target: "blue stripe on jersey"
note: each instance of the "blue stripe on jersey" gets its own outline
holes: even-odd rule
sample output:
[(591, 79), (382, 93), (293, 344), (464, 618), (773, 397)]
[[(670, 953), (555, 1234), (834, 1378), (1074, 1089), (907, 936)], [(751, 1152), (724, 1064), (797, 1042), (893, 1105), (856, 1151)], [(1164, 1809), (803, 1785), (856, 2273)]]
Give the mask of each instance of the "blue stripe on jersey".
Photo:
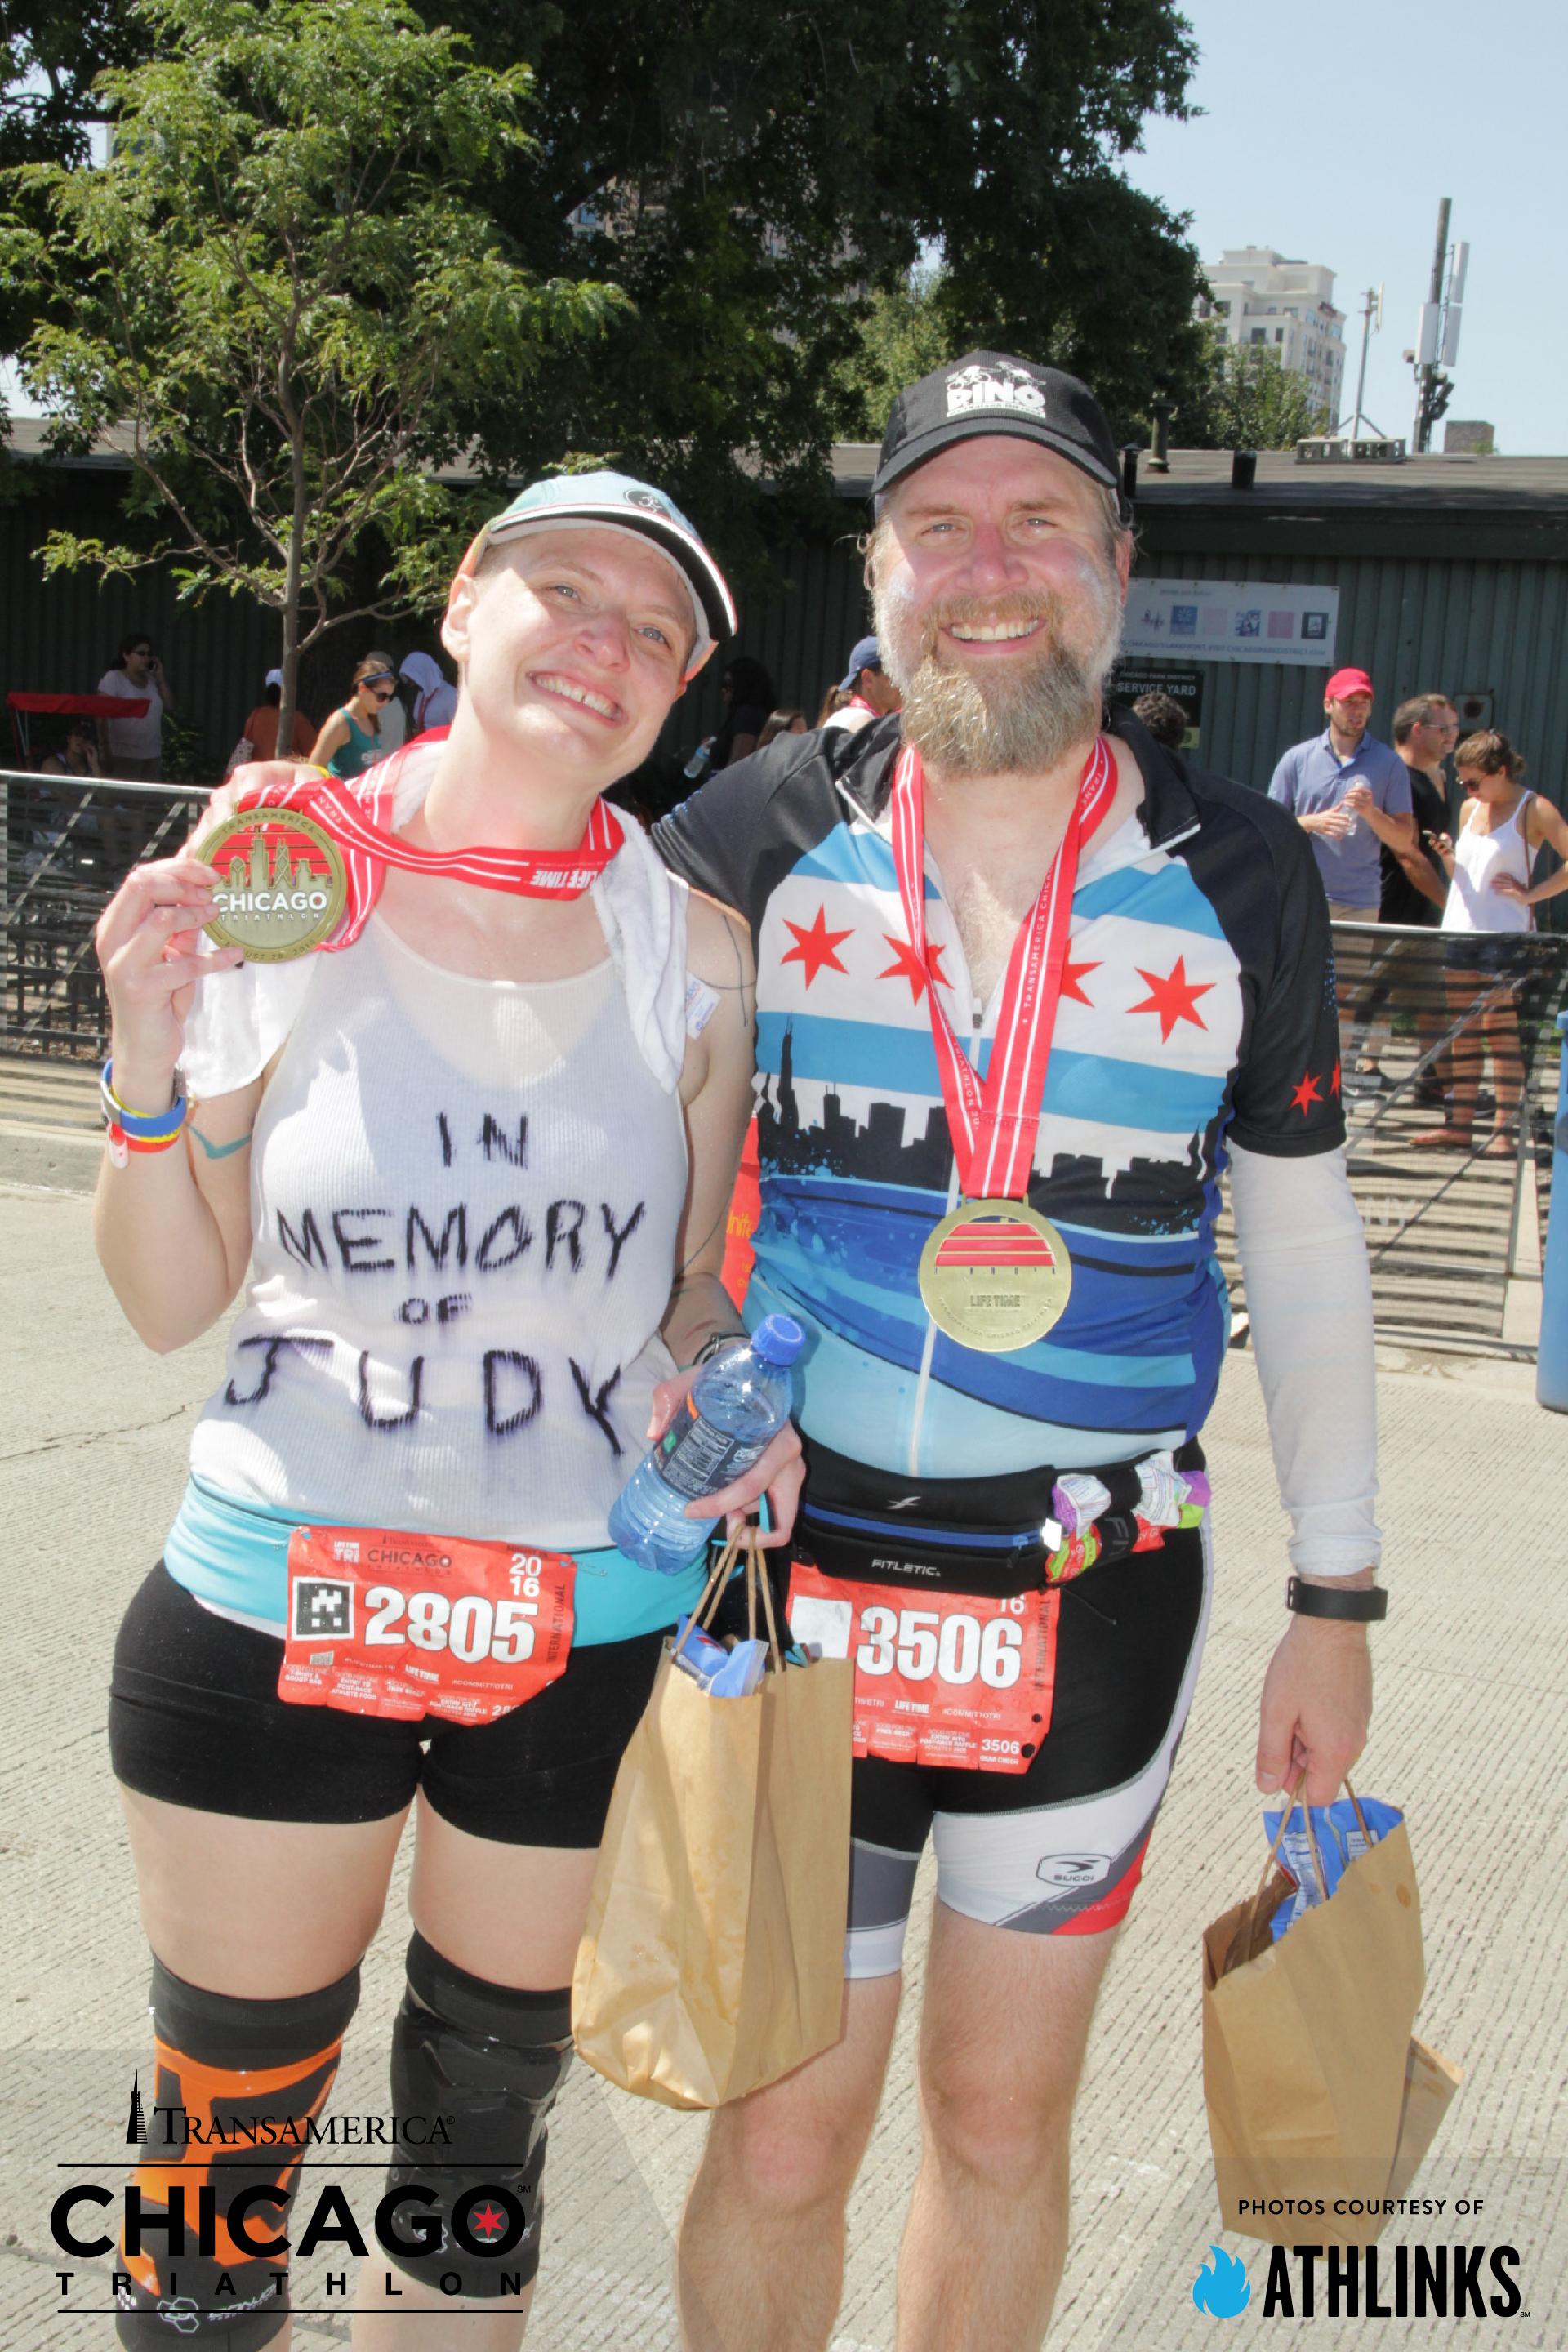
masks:
[[(1050, 1055), (1044, 1099), (1046, 1114), (1187, 1138), (1216, 1116), (1223, 1096), (1226, 1077), (1057, 1048)], [(761, 1012), (758, 1018), (757, 1066), (767, 1074), (780, 1071), (784, 1029), (790, 1026), (794, 1079), (871, 1089), (882, 1095), (932, 1096), (938, 1084), (930, 1031), (833, 1019), (826, 1016)], [(977, 1065), (983, 1076), (989, 1066), (990, 1043), (984, 1040)]]
[(767, 1312), (786, 1312), (805, 1319), (808, 1333), (801, 1424), (804, 1433), (851, 1458), (891, 1471), (973, 1476), (1001, 1475), (1049, 1463), (1062, 1469), (1091, 1465), (1183, 1443), (1189, 1426), (1184, 1404), (1164, 1423), (1141, 1420), (1134, 1428), (1106, 1413), (1107, 1391), (1095, 1391), (1092, 1412), (1081, 1422), (1057, 1422), (1037, 1412), (1019, 1412), (972, 1395), (939, 1378), (931, 1382), (917, 1420), (918, 1372), (884, 1360), (878, 1360), (824, 1325), (794, 1293), (775, 1287), (758, 1265), (746, 1298), (745, 1321), (752, 1329)]
[(1194, 883), (1185, 865), (1173, 857), (1151, 871), (1144, 867), (1121, 867), (1074, 889), (1074, 924), (1080, 925), (1101, 915), (1113, 915), (1221, 940), (1226, 935), (1213, 907)]
[[(866, 824), (850, 828), (840, 825), (828, 834), (814, 849), (805, 854), (791, 868), (792, 876), (826, 882), (865, 886), (897, 895), (899, 887), (890, 843)], [(924, 897), (931, 901), (941, 895), (929, 875), (924, 879)]]

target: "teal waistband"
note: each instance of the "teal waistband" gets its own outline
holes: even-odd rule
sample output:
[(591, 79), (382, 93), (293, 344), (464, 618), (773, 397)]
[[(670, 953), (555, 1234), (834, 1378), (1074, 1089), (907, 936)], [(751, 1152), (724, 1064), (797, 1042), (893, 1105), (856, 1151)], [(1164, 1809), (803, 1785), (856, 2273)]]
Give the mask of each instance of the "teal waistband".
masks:
[[(286, 1623), (288, 1540), (300, 1516), (238, 1500), (193, 1477), (187, 1486), (163, 1555), (169, 1573), (199, 1601), (282, 1633)], [(642, 1569), (615, 1548), (576, 1550), (574, 1643), (589, 1646), (672, 1627), (678, 1616), (692, 1608), (707, 1580), (706, 1549), (677, 1577)]]

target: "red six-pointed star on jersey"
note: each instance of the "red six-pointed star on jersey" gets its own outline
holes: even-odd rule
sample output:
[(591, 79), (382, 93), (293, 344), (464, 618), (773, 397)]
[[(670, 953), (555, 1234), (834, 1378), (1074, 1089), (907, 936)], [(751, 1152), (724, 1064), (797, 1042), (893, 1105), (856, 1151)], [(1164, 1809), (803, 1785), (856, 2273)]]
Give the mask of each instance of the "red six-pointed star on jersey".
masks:
[(1291, 1106), (1300, 1110), (1303, 1116), (1307, 1115), (1310, 1105), (1322, 1101), (1317, 1079), (1308, 1073), (1303, 1077), (1291, 1097)]
[(1330, 1081), (1331, 1093), (1337, 1098), (1341, 1093), (1342, 1066), (1340, 1062), (1336, 1060)]
[(505, 2226), (506, 2216), (492, 2204), (488, 2203), (482, 2208), (477, 2209), (469, 2215), (469, 2228), (476, 2234), (485, 2238), (499, 2237)]
[[(902, 976), (910, 982), (913, 1003), (919, 1003), (927, 984), (927, 973), (911, 943), (883, 933), (886, 942), (894, 950), (895, 961), (878, 976), (886, 979)], [(937, 982), (944, 987), (951, 987), (949, 977), (939, 969), (944, 950), (937, 943), (928, 943), (928, 954), (931, 970)]]
[(1068, 960), (1064, 966), (1061, 986), (1061, 995), (1089, 1005), (1093, 1003), (1079, 984), (1080, 977), (1100, 967), (1098, 961), (1089, 961), (1076, 964)]
[(826, 929), (826, 908), (824, 904), (811, 925), (804, 928), (785, 919), (785, 926), (793, 933), (796, 945), (783, 955), (781, 964), (799, 961), (805, 969), (805, 983), (807, 988), (824, 967), (845, 974), (847, 969), (838, 960), (836, 950), (851, 933), (852, 928), (830, 932)]
[(1167, 1042), (1177, 1022), (1185, 1021), (1202, 1029), (1207, 1025), (1195, 1009), (1196, 1000), (1210, 990), (1215, 983), (1193, 983), (1185, 976), (1184, 957), (1178, 956), (1171, 973), (1161, 977), (1139, 967), (1140, 977), (1149, 985), (1150, 996), (1129, 1009), (1133, 1013), (1152, 1012), (1159, 1016), (1162, 1031), (1161, 1044)]

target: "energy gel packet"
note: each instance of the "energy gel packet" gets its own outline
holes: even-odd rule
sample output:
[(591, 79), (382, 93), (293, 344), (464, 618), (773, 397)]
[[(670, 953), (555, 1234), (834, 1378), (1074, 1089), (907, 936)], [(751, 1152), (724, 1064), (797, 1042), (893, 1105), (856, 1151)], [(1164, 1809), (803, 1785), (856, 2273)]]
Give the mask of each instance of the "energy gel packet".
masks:
[[(1310, 1807), (1312, 1836), (1310, 1843), (1300, 1806), (1294, 1807), (1280, 1843), (1279, 1861), (1298, 1890), (1289, 1901), (1281, 1905), (1271, 1923), (1272, 1940), (1278, 1940), (1304, 1912), (1331, 1897), (1350, 1862), (1403, 1821), (1402, 1811), (1380, 1801), (1363, 1798), (1358, 1801), (1367, 1833), (1363, 1833), (1354, 1801), (1343, 1797), (1328, 1807)], [(1264, 1812), (1264, 1825), (1270, 1845), (1279, 1827), (1281, 1811)]]

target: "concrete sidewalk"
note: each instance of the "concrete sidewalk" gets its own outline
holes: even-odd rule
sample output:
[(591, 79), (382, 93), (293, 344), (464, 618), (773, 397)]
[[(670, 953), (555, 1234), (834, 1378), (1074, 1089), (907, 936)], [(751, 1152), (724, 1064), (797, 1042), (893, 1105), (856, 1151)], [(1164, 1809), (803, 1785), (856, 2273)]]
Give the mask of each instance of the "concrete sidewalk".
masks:
[[(1360, 1786), (1406, 1808), (1421, 1880), (1429, 1982), (1417, 2029), (1468, 2074), (1415, 2192), (1450, 2200), (1443, 2221), (1393, 2221), (1381, 2243), (1483, 2242), (1519, 2249), (1524, 2307), (1506, 2340), (1554, 2348), (1568, 2341), (1568, 2063), (1558, 2038), (1568, 2000), (1561, 1728), (1568, 1668), (1561, 1525), (1568, 1429), (1536, 1407), (1525, 1368), (1458, 1357), (1385, 1354), (1379, 1381), (1392, 1619), (1374, 1634), (1379, 1710)], [(0, 2348), (26, 2352), (111, 2345), (106, 2267), (66, 2263), (49, 2239), (49, 2205), (64, 2179), (118, 2179), (132, 2073), (147, 2074), (146, 1958), (105, 1749), (102, 1698), (116, 1623), (173, 1516), (194, 1412), (218, 1374), (216, 1337), (171, 1359), (150, 1356), (122, 1324), (92, 1257), (87, 1202), (79, 1193), (0, 1186), (0, 1296), (11, 1340), (0, 1462), (0, 1509), (16, 1541), (8, 1624), (10, 1700), (0, 1733), (0, 1893), (12, 1925), (1, 1967)], [(1075, 2239), (1050, 2343), (1053, 2352), (1181, 2352), (1261, 2327), (1266, 2250), (1217, 2231), (1200, 2079), (1198, 1937), (1204, 1925), (1255, 1885), (1264, 1852), (1251, 1769), (1258, 1685), (1283, 1619), (1283, 1529), (1250, 1360), (1232, 1358), (1210, 1428), (1220, 1580), (1209, 1654), (1175, 1781), (1102, 2002), (1077, 2127)], [(546, 2258), (530, 2343), (535, 2352), (675, 2346), (668, 2284), (671, 2234), (703, 2125), (618, 2095), (577, 2068), (552, 2132)], [(930, 1885), (923, 1883), (900, 2035), (879, 2130), (853, 2202), (851, 2258), (837, 2352), (888, 2352), (893, 2342), (892, 2263), (918, 2143), (910, 2051)], [(372, 1957), (336, 2103), (343, 2112), (385, 2112), (385, 2047), (405, 1934), (400, 1881)], [(1190, 2284), (1215, 2240), (1244, 2258), (1254, 2282), (1252, 2306), (1225, 2324), (1194, 2310)], [(1315, 2317), (1291, 2338), (1335, 2349), (1428, 2324)], [(297, 2272), (298, 2303), (321, 2306), (336, 2260), (322, 2252)], [(313, 2314), (295, 2329), (301, 2349), (346, 2341), (346, 2322)], [(1498, 2321), (1438, 2322), (1444, 2343), (1480, 2341)], [(367, 2217), (378, 2175), (346, 2174)], [(1455, 2220), (1454, 2199), (1484, 2200), (1480, 2220)], [(59, 2269), (78, 2273), (61, 2314)]]

